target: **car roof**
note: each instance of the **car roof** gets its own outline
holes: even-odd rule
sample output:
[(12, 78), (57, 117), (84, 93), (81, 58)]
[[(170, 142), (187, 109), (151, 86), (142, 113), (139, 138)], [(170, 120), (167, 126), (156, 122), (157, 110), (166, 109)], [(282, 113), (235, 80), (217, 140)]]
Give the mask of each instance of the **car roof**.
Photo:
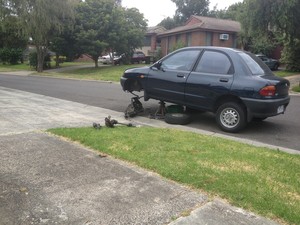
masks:
[(185, 47), (178, 50), (185, 49), (200, 49), (198, 50), (203, 49), (216, 50), (229, 51), (238, 53), (239, 52), (244, 52), (243, 50), (239, 49), (231, 48), (227, 47), (211, 46), (194, 46), (190, 47)]

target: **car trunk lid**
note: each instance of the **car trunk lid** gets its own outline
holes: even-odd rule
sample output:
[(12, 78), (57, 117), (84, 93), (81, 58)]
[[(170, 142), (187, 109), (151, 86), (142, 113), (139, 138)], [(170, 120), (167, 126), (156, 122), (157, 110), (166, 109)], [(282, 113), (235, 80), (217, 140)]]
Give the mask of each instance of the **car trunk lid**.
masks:
[(282, 78), (272, 75), (265, 75), (260, 77), (268, 81), (268, 85), (273, 86), (275, 86), (275, 97), (285, 97), (289, 95), (290, 82), (286, 79)]

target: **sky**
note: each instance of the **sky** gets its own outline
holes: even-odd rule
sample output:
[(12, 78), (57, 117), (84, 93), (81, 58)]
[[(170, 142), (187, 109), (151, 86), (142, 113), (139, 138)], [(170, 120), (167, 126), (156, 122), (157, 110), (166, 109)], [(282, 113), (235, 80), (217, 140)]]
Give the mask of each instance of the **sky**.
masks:
[[(139, 9), (140, 12), (144, 14), (144, 16), (148, 21), (148, 26), (155, 26), (165, 18), (169, 17), (168, 16), (172, 18), (174, 16), (176, 9), (176, 5), (170, 0), (122, 0), (122, 6), (124, 7), (131, 8), (135, 7), (135, 8)], [(241, 0), (210, 0), (210, 9), (214, 9), (213, 8), (217, 3), (217, 9), (223, 9), (235, 3), (243, 1)]]

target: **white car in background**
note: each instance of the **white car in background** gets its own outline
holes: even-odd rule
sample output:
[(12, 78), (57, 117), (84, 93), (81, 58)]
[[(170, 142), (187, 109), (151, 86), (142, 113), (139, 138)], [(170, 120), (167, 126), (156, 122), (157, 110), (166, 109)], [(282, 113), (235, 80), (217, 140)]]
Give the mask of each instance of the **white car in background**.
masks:
[(114, 53), (114, 57), (112, 53), (109, 53), (109, 54), (99, 57), (98, 61), (104, 64), (112, 64), (113, 62), (114, 61), (119, 59), (120, 57), (120, 56), (116, 54), (118, 53)]

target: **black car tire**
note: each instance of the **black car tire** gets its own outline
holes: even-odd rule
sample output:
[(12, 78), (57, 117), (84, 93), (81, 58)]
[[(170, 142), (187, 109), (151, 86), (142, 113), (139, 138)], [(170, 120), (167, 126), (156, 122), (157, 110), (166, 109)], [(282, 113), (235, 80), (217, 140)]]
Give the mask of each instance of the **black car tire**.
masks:
[(277, 71), (279, 67), (278, 63), (277, 65), (276, 63), (273, 68), (274, 71)]
[(166, 123), (170, 124), (185, 125), (190, 123), (192, 119), (192, 116), (188, 114), (184, 113), (166, 113), (164, 119)]
[(235, 102), (230, 102), (220, 105), (220, 106), (217, 111), (216, 116), (216, 121), (217, 123), (223, 131), (234, 133), (238, 132), (246, 126), (246, 112), (244, 108), (239, 104)]

